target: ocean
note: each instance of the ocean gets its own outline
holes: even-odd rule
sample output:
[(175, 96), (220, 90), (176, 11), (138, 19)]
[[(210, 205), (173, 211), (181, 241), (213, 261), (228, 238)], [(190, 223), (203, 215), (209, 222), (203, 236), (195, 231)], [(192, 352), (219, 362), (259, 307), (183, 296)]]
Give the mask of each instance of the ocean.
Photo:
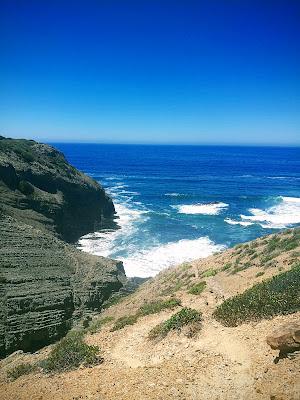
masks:
[(258, 237), (300, 224), (300, 148), (263, 147), (198, 146), (79, 144), (54, 143), (53, 145), (64, 153), (70, 163), (96, 180), (100, 182), (113, 199), (118, 216), (117, 221), (120, 229), (113, 231), (94, 232), (81, 238), (78, 243), (78, 247), (87, 252), (122, 260), (128, 276), (137, 276), (144, 277), (153, 276), (166, 267), (210, 255), (241, 242), (249, 241)]

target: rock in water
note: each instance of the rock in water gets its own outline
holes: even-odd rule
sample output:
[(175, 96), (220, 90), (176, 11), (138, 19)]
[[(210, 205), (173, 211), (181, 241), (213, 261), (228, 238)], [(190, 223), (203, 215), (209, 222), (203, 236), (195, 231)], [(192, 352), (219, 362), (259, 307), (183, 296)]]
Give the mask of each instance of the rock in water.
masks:
[(266, 339), (268, 344), (272, 349), (276, 350), (280, 350), (281, 353), (286, 353), (295, 351), (300, 349), (300, 323), (290, 323), (283, 325), (278, 328), (270, 335)]
[(42, 347), (62, 337), (68, 330), (75, 319), (80, 318), (87, 310), (100, 310), (103, 302), (122, 287), (126, 279), (122, 263), (112, 260), (83, 253), (64, 241), (71, 242), (86, 233), (103, 226), (114, 216), (115, 210), (112, 202), (100, 185), (68, 164), (63, 155), (50, 146), (37, 143), (33, 141), (6, 139), (0, 136), (0, 356), (2, 357), (17, 350), (32, 351)]
[(48, 145), (29, 140), (17, 140), (0, 137), (0, 204), (5, 213), (14, 217), (19, 221), (25, 222), (42, 230), (48, 229), (66, 242), (73, 242), (86, 233), (105, 227), (112, 224), (115, 211), (112, 200), (98, 183), (69, 164), (62, 153)]

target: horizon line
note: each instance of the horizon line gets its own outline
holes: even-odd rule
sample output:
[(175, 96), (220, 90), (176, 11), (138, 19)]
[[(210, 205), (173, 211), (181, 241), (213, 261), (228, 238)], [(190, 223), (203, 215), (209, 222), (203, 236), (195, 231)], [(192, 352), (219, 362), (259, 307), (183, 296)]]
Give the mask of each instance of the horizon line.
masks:
[(126, 146), (192, 146), (223, 147), (227, 147), (231, 146), (236, 147), (282, 147), (299, 148), (300, 144), (276, 143), (273, 144), (269, 143), (234, 143), (208, 143), (194, 142), (187, 143), (175, 142), (171, 143), (163, 142), (162, 143), (158, 142), (113, 142), (91, 141), (71, 141), (65, 140), (67, 141), (61, 140), (60, 141), (54, 140), (45, 140), (45, 143), (52, 144), (70, 144), (93, 145), (119, 145)]

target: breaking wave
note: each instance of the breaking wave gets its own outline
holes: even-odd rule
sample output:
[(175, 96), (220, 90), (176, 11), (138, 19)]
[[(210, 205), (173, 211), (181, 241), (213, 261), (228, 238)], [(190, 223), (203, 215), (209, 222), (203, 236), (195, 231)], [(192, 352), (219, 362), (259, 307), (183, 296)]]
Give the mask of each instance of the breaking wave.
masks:
[(201, 237), (194, 240), (181, 240), (176, 242), (172, 242), (154, 247), (146, 250), (138, 251), (126, 258), (122, 258), (127, 276), (137, 276), (144, 277), (153, 276), (162, 270), (170, 266), (194, 260), (199, 258), (203, 258), (225, 249), (225, 246), (221, 245), (217, 245), (207, 237)]
[(258, 223), (264, 228), (268, 228), (279, 229), (288, 227), (292, 225), (300, 223), (300, 198), (294, 197), (284, 197), (280, 196), (280, 203), (265, 210), (255, 208), (249, 209), (250, 215), (241, 215), (242, 220), (247, 221), (254, 223)]
[(184, 214), (194, 214), (213, 215), (217, 215), (229, 206), (228, 204), (221, 202), (213, 202), (211, 203), (203, 203), (191, 205), (186, 205), (172, 206), (172, 207), (177, 209), (179, 213)]
[(231, 225), (234, 225), (249, 226), (254, 224), (252, 222), (244, 221), (239, 221), (233, 220), (229, 218), (227, 218), (223, 220), (225, 221), (225, 222)]

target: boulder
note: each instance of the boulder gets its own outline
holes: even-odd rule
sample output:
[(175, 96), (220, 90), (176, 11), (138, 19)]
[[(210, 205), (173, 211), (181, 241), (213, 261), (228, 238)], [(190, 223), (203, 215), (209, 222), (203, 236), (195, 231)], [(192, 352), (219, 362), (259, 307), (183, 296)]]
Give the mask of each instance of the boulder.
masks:
[(286, 353), (295, 351), (300, 349), (300, 323), (287, 323), (277, 328), (271, 335), (267, 336), (266, 340), (269, 346), (274, 350), (278, 350), (282, 353)]

